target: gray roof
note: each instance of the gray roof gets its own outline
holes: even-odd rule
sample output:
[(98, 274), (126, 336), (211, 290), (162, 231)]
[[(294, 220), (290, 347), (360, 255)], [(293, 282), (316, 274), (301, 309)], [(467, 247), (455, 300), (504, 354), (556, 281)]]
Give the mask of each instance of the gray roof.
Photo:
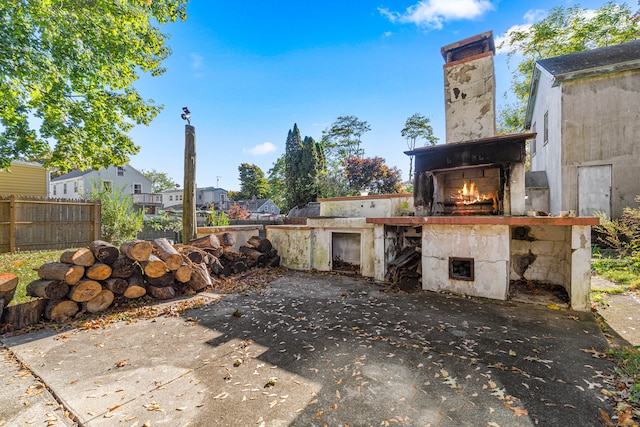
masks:
[(536, 61), (536, 65), (533, 71), (525, 120), (525, 128), (530, 129), (533, 111), (537, 95), (541, 72), (545, 72), (551, 75), (553, 79), (552, 86), (557, 86), (564, 81), (610, 73), (636, 69), (640, 69), (640, 40), (636, 40), (625, 43), (598, 48)]
[(537, 64), (555, 77), (556, 83), (565, 80), (583, 77), (591, 75), (640, 68), (640, 40), (635, 40), (626, 43), (587, 50), (575, 53), (544, 59), (538, 60)]
[(89, 169), (84, 171), (78, 170), (74, 170), (68, 173), (55, 178), (50, 181), (52, 182), (64, 180), (80, 177), (92, 172), (93, 172), (93, 169)]

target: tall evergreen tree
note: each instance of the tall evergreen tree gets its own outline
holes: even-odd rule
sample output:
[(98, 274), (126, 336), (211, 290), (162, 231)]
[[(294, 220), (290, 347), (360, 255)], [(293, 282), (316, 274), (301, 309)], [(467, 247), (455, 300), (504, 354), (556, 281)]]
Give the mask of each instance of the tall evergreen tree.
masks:
[(315, 201), (318, 196), (318, 177), (323, 170), (325, 162), (323, 152), (321, 146), (311, 137), (306, 136), (302, 141), (299, 130), (295, 123), (293, 130), (289, 131), (286, 144), (285, 163), (285, 184), (287, 208), (291, 209), (297, 206), (305, 204), (310, 201)]
[(293, 130), (289, 130), (285, 148), (285, 179), (286, 197), (287, 211), (304, 202), (300, 194), (299, 184), (300, 168), (302, 157), (302, 144), (299, 130), (296, 123), (294, 125)]

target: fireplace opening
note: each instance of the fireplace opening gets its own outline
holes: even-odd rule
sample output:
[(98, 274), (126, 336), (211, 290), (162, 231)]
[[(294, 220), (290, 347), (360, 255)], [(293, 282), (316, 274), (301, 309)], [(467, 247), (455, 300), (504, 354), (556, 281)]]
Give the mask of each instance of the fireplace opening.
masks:
[(449, 257), (449, 278), (452, 279), (457, 280), (474, 281), (474, 258), (469, 258)]
[(434, 172), (434, 214), (439, 215), (499, 215), (503, 213), (503, 188), (502, 171), (500, 167), (480, 167), (441, 172)]
[(360, 274), (361, 258), (361, 233), (344, 233), (334, 232), (332, 235), (332, 271), (351, 274)]

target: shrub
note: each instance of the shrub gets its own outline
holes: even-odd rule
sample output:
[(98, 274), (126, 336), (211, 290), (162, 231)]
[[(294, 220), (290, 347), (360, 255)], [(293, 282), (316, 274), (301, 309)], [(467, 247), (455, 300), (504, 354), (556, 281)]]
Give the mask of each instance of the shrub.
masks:
[(121, 188), (105, 189), (101, 182), (93, 184), (90, 193), (90, 199), (101, 201), (101, 227), (102, 239), (111, 243), (117, 246), (126, 241), (135, 240), (137, 233), (143, 229), (144, 213), (133, 209), (132, 197), (129, 195), (123, 195)]

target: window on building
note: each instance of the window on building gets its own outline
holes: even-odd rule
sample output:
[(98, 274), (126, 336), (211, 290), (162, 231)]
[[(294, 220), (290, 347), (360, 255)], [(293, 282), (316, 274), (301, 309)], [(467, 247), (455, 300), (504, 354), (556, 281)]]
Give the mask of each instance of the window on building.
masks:
[(67, 183), (64, 183), (63, 186), (63, 194), (67, 194)]
[(55, 185), (53, 185), (53, 194), (54, 196), (57, 195), (57, 186)]
[(117, 176), (119, 176), (121, 177), (125, 175), (125, 171), (124, 167), (118, 166), (117, 169)]
[(112, 182), (110, 181), (103, 181), (103, 191), (107, 193), (111, 193), (112, 191)]
[(171, 195), (169, 195), (169, 201), (173, 201), (173, 196)]
[(549, 129), (548, 116), (548, 110), (544, 115), (544, 132), (543, 143), (545, 146), (548, 142), (548, 133)]
[[(532, 157), (535, 156), (536, 152), (536, 150), (537, 138), (535, 137), (531, 140), (530, 141), (530, 152)], [(535, 134), (536, 132), (536, 124), (535, 121), (531, 127), (531, 132)]]
[(74, 181), (74, 193), (76, 193), (77, 195), (78, 191), (78, 182), (76, 181)]
[(133, 184), (133, 194), (142, 194), (142, 185), (140, 184)]

